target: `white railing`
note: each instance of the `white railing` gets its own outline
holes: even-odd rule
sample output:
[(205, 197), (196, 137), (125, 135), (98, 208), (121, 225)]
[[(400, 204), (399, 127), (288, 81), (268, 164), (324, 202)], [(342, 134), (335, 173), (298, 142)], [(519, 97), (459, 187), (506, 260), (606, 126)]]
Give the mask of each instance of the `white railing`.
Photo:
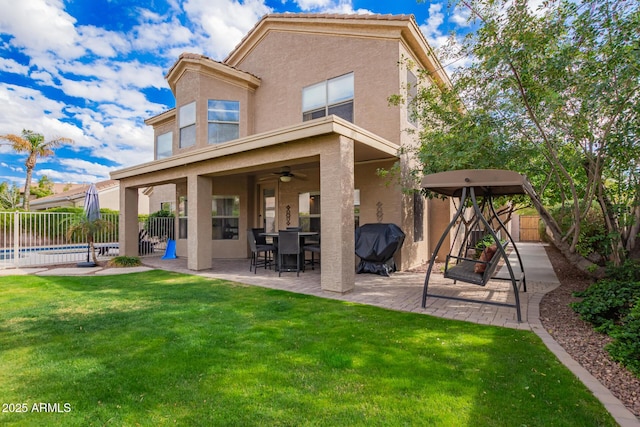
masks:
[(156, 217), (154, 218), (149, 218), (145, 221), (139, 223), (139, 255), (146, 255), (154, 254), (159, 255), (163, 254), (166, 248), (167, 242), (170, 239), (175, 240), (175, 219), (171, 217)]
[[(0, 269), (73, 263), (87, 261), (88, 247), (86, 236), (78, 234), (69, 239), (68, 230), (77, 222), (78, 214), (74, 213), (44, 212), (0, 212)], [(148, 219), (139, 223), (139, 240), (138, 245), (139, 255), (162, 255), (166, 248), (167, 240), (175, 238), (175, 218), (161, 218)], [(99, 261), (119, 255), (118, 230), (119, 219), (117, 214), (102, 214), (101, 218), (110, 224), (95, 235), (96, 254)]]
[[(77, 222), (78, 214), (72, 213), (46, 212), (0, 212), (0, 268), (35, 266), (58, 264), (75, 263), (87, 260), (88, 252), (88, 246), (86, 237), (77, 232), (75, 236), (68, 237), (68, 230)], [(100, 260), (118, 254), (118, 214), (103, 214), (102, 219), (107, 221), (110, 225), (99, 232), (95, 237), (96, 254)]]

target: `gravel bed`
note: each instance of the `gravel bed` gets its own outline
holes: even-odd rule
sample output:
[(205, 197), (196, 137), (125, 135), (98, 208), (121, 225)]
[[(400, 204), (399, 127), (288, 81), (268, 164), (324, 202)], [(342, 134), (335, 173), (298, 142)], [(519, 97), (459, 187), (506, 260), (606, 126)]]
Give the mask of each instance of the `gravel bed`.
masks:
[(590, 324), (581, 320), (577, 314), (569, 307), (569, 303), (580, 300), (572, 296), (573, 292), (585, 290), (592, 282), (589, 278), (566, 261), (563, 255), (554, 247), (546, 244), (546, 249), (553, 267), (561, 285), (544, 296), (540, 305), (540, 319), (542, 324), (547, 331), (565, 350), (569, 355), (587, 370), (607, 388), (636, 416), (640, 418), (640, 379), (634, 375), (623, 366), (611, 359), (604, 347), (611, 340), (608, 336), (595, 332)]

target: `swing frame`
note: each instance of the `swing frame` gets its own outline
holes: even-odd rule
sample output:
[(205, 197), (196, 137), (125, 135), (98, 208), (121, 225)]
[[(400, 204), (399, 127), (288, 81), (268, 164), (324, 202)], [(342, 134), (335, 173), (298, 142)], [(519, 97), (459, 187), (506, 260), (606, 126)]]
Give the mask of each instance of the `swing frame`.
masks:
[[(522, 259), (515, 242), (493, 206), (493, 196), (524, 194), (525, 177), (515, 172), (504, 170), (459, 170), (439, 173), (425, 176), (422, 181), (422, 188), (448, 197), (460, 197), (460, 204), (454, 216), (440, 238), (431, 256), (425, 279), (422, 300), (422, 308), (426, 307), (427, 296), (470, 302), (511, 307), (516, 309), (518, 323), (522, 321), (519, 294), (519, 283), (523, 284), (523, 291), (526, 292), (526, 279)], [(464, 214), (467, 199), (471, 201), (473, 212), (469, 227), (465, 227), (464, 239), (457, 256), (452, 255), (453, 245), (446, 257), (444, 277), (454, 280), (454, 284), (458, 281), (483, 286), (490, 280), (499, 280), (510, 281), (514, 292), (515, 304), (472, 299), (428, 293), (429, 281), (438, 252), (452, 229)], [(479, 224), (483, 224), (486, 235), (492, 236), (497, 248), (491, 260), (484, 262), (466, 257), (466, 252), (469, 248), (468, 242), (474, 230)], [(506, 248), (511, 245), (517, 257), (520, 275), (516, 275), (507, 255)], [(496, 277), (492, 275), (501, 259), (509, 272), (509, 278)], [(474, 266), (478, 263), (487, 264), (484, 273), (474, 273)], [(502, 232), (508, 237), (503, 244), (497, 235)], [(455, 241), (463, 224), (461, 220), (454, 236)], [(456, 259), (456, 265), (450, 268), (448, 263), (452, 259)], [(483, 214), (486, 206), (489, 210), (488, 218)], [(477, 200), (478, 196), (483, 197), (481, 206)], [(491, 224), (495, 221), (499, 226), (494, 228)]]

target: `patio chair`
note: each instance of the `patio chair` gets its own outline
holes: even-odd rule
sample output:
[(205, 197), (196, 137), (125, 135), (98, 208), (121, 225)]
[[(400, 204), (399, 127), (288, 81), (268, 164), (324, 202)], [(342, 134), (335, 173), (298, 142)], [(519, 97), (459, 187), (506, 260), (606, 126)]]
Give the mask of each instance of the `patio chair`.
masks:
[(148, 234), (146, 230), (143, 229), (139, 231), (138, 240), (139, 255), (146, 255), (154, 252), (155, 243), (150, 240)]
[[(311, 267), (313, 271), (314, 270), (315, 262), (316, 264), (315, 254), (318, 254), (318, 264), (319, 262), (319, 256), (321, 252), (320, 249), (320, 243), (319, 241), (317, 242), (308, 242), (310, 243), (304, 245), (303, 248), (304, 253), (305, 251), (305, 263), (307, 263), (312, 266)], [(306, 260), (306, 252), (310, 252), (311, 254), (311, 260)]]
[[(259, 232), (254, 232), (254, 229), (247, 229), (247, 237), (251, 251), (250, 272), (253, 269), (255, 275), (259, 266), (264, 266), (265, 269), (272, 264), (272, 256), (276, 249), (274, 245), (267, 244), (265, 239), (263, 244), (261, 239), (260, 243), (258, 243), (256, 236), (257, 235), (263, 239), (265, 238), (263, 236), (259, 236)], [(260, 261), (260, 254), (264, 253), (264, 258)]]
[[(283, 270), (290, 271), (296, 271), (298, 277), (301, 267), (300, 263), (301, 247), (298, 231), (284, 230), (280, 230), (278, 238), (278, 257), (279, 275), (280, 277)], [(296, 258), (295, 269), (292, 265), (286, 266), (283, 260), (283, 256), (290, 256), (291, 257), (295, 255)]]

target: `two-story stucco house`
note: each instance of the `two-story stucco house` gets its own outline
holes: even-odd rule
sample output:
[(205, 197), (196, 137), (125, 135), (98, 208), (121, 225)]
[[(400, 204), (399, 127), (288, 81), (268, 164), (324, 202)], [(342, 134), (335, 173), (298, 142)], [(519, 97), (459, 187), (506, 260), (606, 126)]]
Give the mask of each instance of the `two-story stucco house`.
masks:
[(264, 16), (224, 61), (219, 62), (198, 54), (182, 54), (165, 76), (176, 98), (176, 107), (145, 121), (155, 129), (155, 161), (111, 173), (121, 184), (120, 254), (137, 255), (138, 188), (155, 187), (151, 198), (174, 205), (179, 217), (176, 233), (178, 257), (186, 257), (189, 270), (215, 269), (216, 259), (249, 257), (246, 229), (263, 226), (269, 231), (299, 225), (321, 232), (321, 285), (324, 290), (346, 292), (353, 288), (355, 280), (354, 229), (359, 224), (382, 222), (398, 224), (407, 235), (397, 262), (402, 270), (424, 263), (450, 214), (448, 202), (427, 201), (418, 195), (403, 194), (399, 185), (391, 185), (377, 174), (378, 168), (390, 168), (396, 161), (407, 162), (399, 153), (400, 146), (414, 144), (416, 136), (406, 130), (415, 128), (406, 107), (389, 106), (388, 96), (402, 93), (407, 84), (416, 83), (415, 70), (406, 69), (404, 58), (433, 74), (432, 84), (445, 86), (451, 84), (412, 16), (279, 14)]

